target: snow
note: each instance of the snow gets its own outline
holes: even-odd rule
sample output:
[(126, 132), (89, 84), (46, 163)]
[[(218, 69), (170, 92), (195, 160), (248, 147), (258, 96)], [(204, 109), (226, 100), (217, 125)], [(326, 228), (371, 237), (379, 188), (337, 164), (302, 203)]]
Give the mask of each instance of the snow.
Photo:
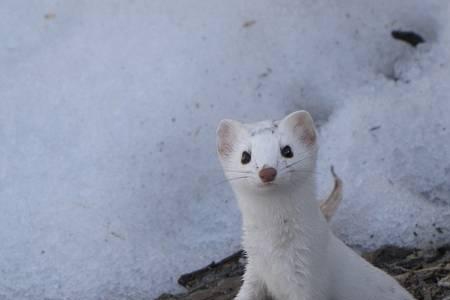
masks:
[[(6, 1), (0, 4), (0, 129), (0, 299), (152, 299), (163, 292), (177, 290), (176, 277), (230, 254), (240, 247), (240, 215), (215, 155), (215, 126), (225, 116), (248, 122), (279, 117), (298, 108), (310, 109), (320, 126), (319, 187), (322, 196), (332, 187), (328, 169), (332, 163), (345, 183), (344, 199), (333, 222), (334, 231), (347, 242), (360, 248), (373, 248), (386, 243), (421, 246), (450, 242), (450, 190), (450, 84), (450, 41), (449, 10), (447, 1), (337, 1), (199, 0), (183, 5), (170, 1)], [(416, 48), (391, 38), (390, 31), (399, 29), (416, 31), (428, 41)]]
[[(346, 184), (344, 200), (333, 224), (336, 232), (350, 244), (367, 248), (373, 248), (386, 244), (394, 244), (424, 247), (441, 244), (449, 241), (450, 193), (450, 150), (447, 143), (450, 139), (450, 119), (446, 116), (450, 113), (449, 100), (432, 86), (446, 83), (424, 77), (409, 81), (409, 83), (398, 82), (364, 90), (363, 94), (370, 96), (350, 100), (321, 130), (322, 150), (322, 167), (333, 163)], [(427, 72), (448, 78), (448, 74), (432, 68), (428, 68), (422, 74)], [(437, 53), (429, 53), (424, 56), (438, 57)]]

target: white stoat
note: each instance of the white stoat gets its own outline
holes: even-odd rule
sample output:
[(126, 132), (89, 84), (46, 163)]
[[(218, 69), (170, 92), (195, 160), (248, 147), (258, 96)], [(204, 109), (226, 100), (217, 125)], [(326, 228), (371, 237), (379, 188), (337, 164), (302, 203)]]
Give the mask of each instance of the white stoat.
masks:
[(316, 201), (315, 180), (315, 172), (318, 149), (314, 124), (310, 114), (305, 111), (297, 111), (278, 121), (266, 121), (253, 124), (244, 124), (231, 120), (222, 120), (218, 129), (218, 152), (225, 174), (235, 193), (243, 216), (243, 247), (247, 253), (248, 259), (243, 285), (235, 299), (240, 300), (385, 300), (407, 300), (415, 299), (391, 277), (382, 271), (372, 266), (333, 235)]

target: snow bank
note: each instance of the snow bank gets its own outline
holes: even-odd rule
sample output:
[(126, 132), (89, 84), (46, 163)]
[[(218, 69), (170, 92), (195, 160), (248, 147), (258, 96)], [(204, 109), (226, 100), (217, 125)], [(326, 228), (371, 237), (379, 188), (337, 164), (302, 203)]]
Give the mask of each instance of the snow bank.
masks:
[[(344, 200), (333, 224), (336, 233), (348, 243), (361, 248), (372, 249), (388, 243), (414, 247), (432, 247), (450, 242), (450, 104), (449, 100), (450, 58), (449, 28), (447, 24), (432, 35), (422, 34), (428, 42), (415, 48), (409, 47), (393, 60), (391, 72), (382, 74), (369, 84), (344, 94), (348, 101), (330, 117), (330, 121), (321, 128), (321, 150), (320, 164), (322, 173), (330, 164), (334, 164), (346, 184)], [(321, 176), (321, 189), (325, 193), (325, 176)], [(450, 16), (444, 6), (442, 16)]]
[[(321, 193), (329, 189), (328, 166), (333, 163), (346, 182), (345, 198), (334, 223), (336, 231), (349, 242), (369, 248), (385, 242), (404, 244), (439, 242), (448, 237), (448, 181), (445, 176), (449, 161), (448, 128), (449, 31), (446, 1), (340, 1), (323, 0), (319, 1), (190, 1), (189, 5), (165, 1), (30, 1), (26, 3), (11, 0), (0, 3), (0, 67), (0, 242), (0, 299), (151, 299), (159, 294), (176, 288), (176, 277), (237, 250), (240, 239), (240, 217), (229, 188), (223, 178), (215, 153), (215, 126), (221, 118), (228, 117), (249, 121), (279, 117), (300, 107), (310, 110), (321, 125)], [(391, 29), (414, 29), (429, 42), (415, 51), (390, 37)]]
[(321, 129), (321, 160), (322, 170), (333, 163), (346, 184), (344, 200), (334, 223), (335, 232), (350, 244), (366, 248), (374, 248), (386, 244), (393, 244), (424, 247), (448, 243), (450, 235), (450, 148), (448, 143), (450, 139), (450, 105), (447, 94), (450, 90), (448, 86), (449, 72), (441, 68), (442, 64), (447, 64), (449, 58), (436, 48), (421, 54), (420, 59), (409, 62), (416, 65), (405, 76), (413, 75), (420, 68), (420, 75), (406, 81), (386, 82), (390, 79), (379, 79), (385, 82), (361, 89), (359, 96), (351, 98)]

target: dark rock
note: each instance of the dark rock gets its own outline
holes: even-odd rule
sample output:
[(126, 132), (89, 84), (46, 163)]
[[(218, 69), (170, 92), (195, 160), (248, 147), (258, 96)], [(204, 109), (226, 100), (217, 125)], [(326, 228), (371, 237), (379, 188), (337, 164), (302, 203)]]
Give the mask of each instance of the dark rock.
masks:
[(425, 41), (420, 35), (414, 32), (410, 31), (407, 31), (395, 30), (391, 32), (391, 34), (393, 38), (407, 43), (414, 47), (415, 47), (419, 44), (424, 43)]

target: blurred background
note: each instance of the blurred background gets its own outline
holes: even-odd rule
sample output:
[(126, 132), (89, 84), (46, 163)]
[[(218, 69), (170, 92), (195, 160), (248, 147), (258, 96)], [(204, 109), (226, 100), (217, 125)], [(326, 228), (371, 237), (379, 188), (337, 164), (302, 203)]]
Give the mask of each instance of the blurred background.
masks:
[[(221, 118), (232, 118), (247, 122), (279, 118), (296, 109), (309, 109), (318, 124), (320, 139), (318, 187), (322, 198), (333, 188), (329, 168), (332, 163), (344, 182), (344, 199), (332, 223), (334, 232), (356, 249), (374, 249), (386, 244), (431, 248), (450, 241), (450, 12), (447, 0), (339, 0), (246, 0), (146, 1), (142, 0), (90, 1), (2, 0), (0, 8), (0, 299), (152, 299), (163, 292), (177, 290), (176, 277), (228, 255), (240, 248), (240, 213), (215, 155), (215, 128)], [(418, 44), (393, 37), (393, 31), (412, 32), (420, 37)]]

